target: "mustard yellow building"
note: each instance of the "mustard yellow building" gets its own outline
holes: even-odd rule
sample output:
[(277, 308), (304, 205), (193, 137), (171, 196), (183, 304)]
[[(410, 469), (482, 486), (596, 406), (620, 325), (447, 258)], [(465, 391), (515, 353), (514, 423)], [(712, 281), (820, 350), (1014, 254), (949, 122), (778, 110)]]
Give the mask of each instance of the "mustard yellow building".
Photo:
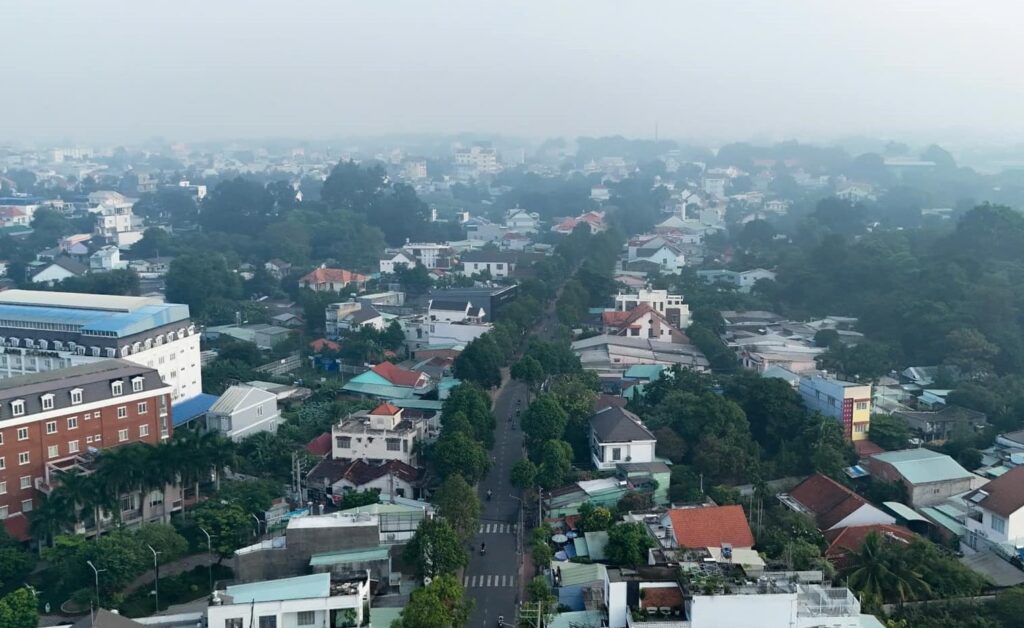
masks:
[(817, 411), (841, 421), (846, 439), (856, 441), (867, 439), (869, 429), (872, 404), (872, 384), (853, 383), (816, 375), (812, 377), (801, 377), (799, 391), (809, 411)]

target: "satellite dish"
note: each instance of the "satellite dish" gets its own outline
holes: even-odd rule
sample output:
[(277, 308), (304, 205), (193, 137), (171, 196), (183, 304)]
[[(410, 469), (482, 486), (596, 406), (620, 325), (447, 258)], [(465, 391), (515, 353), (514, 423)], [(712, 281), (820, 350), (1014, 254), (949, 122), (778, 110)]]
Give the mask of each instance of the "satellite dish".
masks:
[(424, 586), (428, 586), (432, 583), (432, 578), (429, 576), (425, 576), (423, 580), (424, 584)]

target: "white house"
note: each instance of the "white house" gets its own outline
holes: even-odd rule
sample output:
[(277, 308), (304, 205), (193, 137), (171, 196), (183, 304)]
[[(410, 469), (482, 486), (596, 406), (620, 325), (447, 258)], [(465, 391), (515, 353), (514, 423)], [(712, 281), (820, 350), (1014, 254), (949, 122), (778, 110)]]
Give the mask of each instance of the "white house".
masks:
[(534, 233), (538, 231), (540, 226), (540, 219), (539, 214), (535, 212), (529, 213), (519, 208), (509, 209), (506, 215), (505, 226), (507, 229), (522, 233)]
[(385, 254), (379, 261), (379, 269), (381, 273), (394, 273), (397, 267), (403, 266), (408, 268), (412, 268), (416, 266), (417, 260), (412, 254), (405, 251), (401, 250)]
[(779, 494), (778, 499), (791, 510), (813, 517), (819, 530), (823, 532), (830, 530), (855, 526), (895, 524), (895, 518), (874, 506), (855, 492), (822, 474), (816, 474), (807, 478), (788, 492)]
[(86, 267), (71, 258), (65, 257), (57, 257), (50, 263), (40, 267), (31, 277), (32, 283), (52, 285), (64, 279), (81, 276), (87, 272)]
[(614, 469), (617, 464), (626, 462), (645, 463), (654, 461), (656, 440), (653, 434), (644, 426), (636, 415), (619, 407), (606, 407), (590, 417), (590, 441), (593, 461), (597, 469), (602, 470)]
[(682, 334), (670, 324), (666, 317), (646, 304), (641, 304), (631, 310), (627, 311), (610, 310), (602, 313), (603, 334), (649, 338), (667, 342), (682, 341)]
[(665, 290), (655, 290), (643, 289), (634, 294), (616, 294), (615, 299), (615, 309), (621, 311), (631, 310), (641, 304), (648, 304), (655, 310), (665, 316), (668, 321), (678, 329), (683, 330), (690, 325), (690, 313), (688, 305), (683, 300), (683, 296), (670, 294)]
[(455, 323), (468, 322), (481, 322), (485, 317), (487, 312), (481, 307), (475, 307), (471, 301), (463, 299), (461, 300), (431, 299), (428, 305), (427, 320), (434, 322), (451, 322)]
[(1024, 547), (1024, 466), (1018, 466), (967, 495), (965, 501), (971, 508), (966, 518), (967, 534), (964, 543), (973, 548), (978, 548), (977, 536), (995, 543), (1008, 545), (1014, 548)]
[(509, 277), (514, 271), (518, 258), (516, 254), (505, 251), (485, 250), (467, 252), (461, 256), (460, 261), (463, 266), (462, 274), (468, 276), (487, 271), (493, 279)]
[(252, 434), (263, 431), (275, 432), (281, 419), (277, 405), (277, 395), (262, 389), (244, 385), (236, 385), (230, 387), (220, 396), (207, 413), (207, 429), (219, 432), (226, 437), (234, 441), (238, 441)]
[(361, 459), (374, 464), (392, 460), (397, 460), (411, 466), (416, 466), (417, 457), (415, 445), (425, 437), (425, 423), (418, 421), (411, 421), (403, 418), (403, 410), (388, 403), (382, 403), (372, 410), (356, 412), (343, 419), (332, 427), (332, 459)]
[(207, 612), (207, 625), (213, 628), (300, 628), (306, 626), (324, 626), (363, 625), (364, 613), (368, 611), (370, 602), (370, 576), (368, 572), (342, 580), (332, 580), (332, 573), (322, 573), (228, 586), (225, 591), (216, 591)]
[(121, 261), (118, 247), (108, 245), (100, 248), (89, 257), (89, 267), (91, 271), (98, 272), (106, 272), (127, 267), (127, 263)]

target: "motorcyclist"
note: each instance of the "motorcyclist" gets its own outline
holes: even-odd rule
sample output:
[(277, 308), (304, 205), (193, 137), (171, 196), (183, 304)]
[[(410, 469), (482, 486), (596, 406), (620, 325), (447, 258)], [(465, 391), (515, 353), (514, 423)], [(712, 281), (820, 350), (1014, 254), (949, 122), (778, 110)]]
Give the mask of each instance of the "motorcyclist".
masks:
[(482, 542), (480, 548), (480, 554), (483, 555), (485, 554), (486, 548), (485, 544), (486, 543)]
[(490, 489), (488, 489), (486, 495), (488, 501), (490, 501), (492, 496), (492, 490)]

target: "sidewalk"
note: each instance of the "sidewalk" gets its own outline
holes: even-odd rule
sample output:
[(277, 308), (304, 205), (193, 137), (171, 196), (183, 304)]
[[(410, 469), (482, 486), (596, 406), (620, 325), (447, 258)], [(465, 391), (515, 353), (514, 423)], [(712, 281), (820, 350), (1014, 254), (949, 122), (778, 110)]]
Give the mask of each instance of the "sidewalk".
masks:
[[(186, 556), (166, 564), (160, 565), (159, 571), (162, 578), (178, 575), (200, 566), (205, 567), (209, 565), (207, 558), (207, 552)], [(151, 569), (136, 578), (124, 589), (123, 593), (127, 595), (133, 592), (137, 589), (154, 581), (155, 577), (155, 571)]]

